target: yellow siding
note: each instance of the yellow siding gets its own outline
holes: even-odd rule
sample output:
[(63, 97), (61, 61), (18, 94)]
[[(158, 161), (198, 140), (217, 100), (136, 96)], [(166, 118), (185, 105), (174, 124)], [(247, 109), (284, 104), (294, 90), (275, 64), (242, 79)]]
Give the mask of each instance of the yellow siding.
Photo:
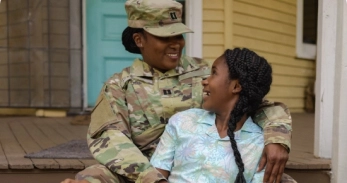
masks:
[(212, 61), (216, 58), (223, 52), (225, 48), (238, 47), (246, 47), (255, 51), (260, 55), (264, 57), (272, 64), (273, 70), (273, 82), (271, 90), (267, 97), (268, 99), (283, 102), (288, 105), (292, 112), (304, 112), (305, 87), (315, 80), (315, 61), (296, 59), (296, 1), (292, 0), (268, 0), (264, 1), (244, 0), (234, 0), (230, 1), (224, 0), (203, 0), (203, 57), (208, 60)]
[(224, 47), (225, 41), (225, 13), (224, 8), (225, 4), (224, 0), (213, 0), (215, 1), (208, 0), (204, 0), (203, 3), (203, 58), (207, 60), (211, 63), (219, 56), (223, 53), (225, 46)]

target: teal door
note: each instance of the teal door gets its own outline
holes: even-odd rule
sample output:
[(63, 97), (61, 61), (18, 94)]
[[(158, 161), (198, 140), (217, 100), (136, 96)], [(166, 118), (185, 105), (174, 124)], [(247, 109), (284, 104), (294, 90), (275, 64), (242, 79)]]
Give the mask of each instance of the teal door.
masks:
[(88, 103), (88, 107), (93, 107), (104, 82), (114, 73), (119, 72), (124, 68), (131, 65), (134, 58), (141, 56), (139, 55), (130, 53), (125, 50), (121, 42), (122, 31), (127, 27), (127, 19), (124, 7), (125, 0), (86, 0), (86, 6), (87, 48), (87, 81)]
[[(121, 42), (122, 31), (127, 27), (127, 18), (124, 6), (125, 0), (86, 0), (86, 25), (87, 29), (86, 33), (87, 41), (87, 79), (88, 107), (93, 107), (103, 84), (113, 73), (119, 72), (124, 68), (131, 65), (134, 59), (142, 56), (138, 54), (131, 54), (125, 50)], [(184, 0), (180, 0), (184, 7)], [(185, 17), (183, 13), (183, 18)]]

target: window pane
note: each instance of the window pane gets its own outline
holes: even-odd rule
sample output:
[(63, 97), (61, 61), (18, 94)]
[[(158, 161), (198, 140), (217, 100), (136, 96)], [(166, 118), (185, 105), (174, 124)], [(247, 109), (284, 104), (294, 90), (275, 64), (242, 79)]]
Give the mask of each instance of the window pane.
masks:
[(303, 42), (305, 43), (316, 44), (317, 32), (317, 25), (318, 5), (318, 0), (304, 0), (304, 13), (303, 28), (304, 26), (303, 35)]
[(185, 0), (177, 0), (178, 2), (182, 4), (183, 8), (182, 6), (183, 13), (182, 14), (182, 21), (184, 25), (186, 23), (185, 16), (185, 11), (186, 11), (185, 7), (186, 9), (185, 5), (186, 7), (185, 3), (186, 5)]

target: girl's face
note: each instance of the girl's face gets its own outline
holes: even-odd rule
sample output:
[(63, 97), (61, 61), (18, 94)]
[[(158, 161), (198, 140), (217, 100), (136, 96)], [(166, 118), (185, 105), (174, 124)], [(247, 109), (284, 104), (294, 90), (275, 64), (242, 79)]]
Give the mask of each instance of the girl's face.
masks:
[(160, 72), (165, 72), (169, 70), (173, 69), (177, 67), (180, 61), (182, 50), (185, 45), (185, 41), (183, 35), (179, 35), (171, 37), (158, 37), (150, 34), (145, 31), (144, 32), (137, 41), (135, 37), (134, 38), (135, 42), (140, 49), (144, 60), (148, 64), (156, 69), (162, 71)]
[(229, 73), (228, 66), (226, 63), (225, 57), (226, 56), (222, 55), (214, 61), (211, 71), (211, 75), (206, 79), (202, 81), (203, 89), (203, 103), (202, 107), (206, 110), (217, 113), (230, 112), (237, 101), (239, 96), (239, 92), (241, 91), (241, 87), (238, 82), (238, 80), (229, 80)]

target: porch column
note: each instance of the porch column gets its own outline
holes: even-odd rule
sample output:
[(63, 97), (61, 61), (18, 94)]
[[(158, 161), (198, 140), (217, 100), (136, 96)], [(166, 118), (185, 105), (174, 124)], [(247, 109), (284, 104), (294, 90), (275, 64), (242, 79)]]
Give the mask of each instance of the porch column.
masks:
[(316, 100), (315, 109), (315, 126), (314, 149), (314, 155), (323, 158), (331, 158), (332, 150), (332, 134), (333, 120), (334, 82), (335, 59), (336, 35), (336, 20), (337, 2), (342, 0), (319, 0), (318, 13), (317, 50), (315, 96)]
[(338, 0), (337, 6), (337, 10), (336, 51), (335, 76), (334, 109), (333, 132), (333, 139), (332, 144), (333, 148), (332, 161), (332, 183), (346, 182), (347, 178), (347, 132), (347, 67), (347, 0)]
[(187, 7), (185, 11), (186, 11), (186, 17), (187, 15), (186, 22), (187, 20), (186, 25), (194, 31), (194, 33), (192, 34), (186, 34), (187, 38), (186, 39), (187, 43), (186, 50), (186, 54), (189, 56), (193, 57), (202, 58), (203, 57), (202, 50), (202, 44), (203, 46), (202, 40), (203, 38), (202, 33), (203, 25), (202, 27), (203, 21), (202, 19), (203, 15), (202, 13), (203, 9), (202, 0), (186, 0), (186, 5)]

